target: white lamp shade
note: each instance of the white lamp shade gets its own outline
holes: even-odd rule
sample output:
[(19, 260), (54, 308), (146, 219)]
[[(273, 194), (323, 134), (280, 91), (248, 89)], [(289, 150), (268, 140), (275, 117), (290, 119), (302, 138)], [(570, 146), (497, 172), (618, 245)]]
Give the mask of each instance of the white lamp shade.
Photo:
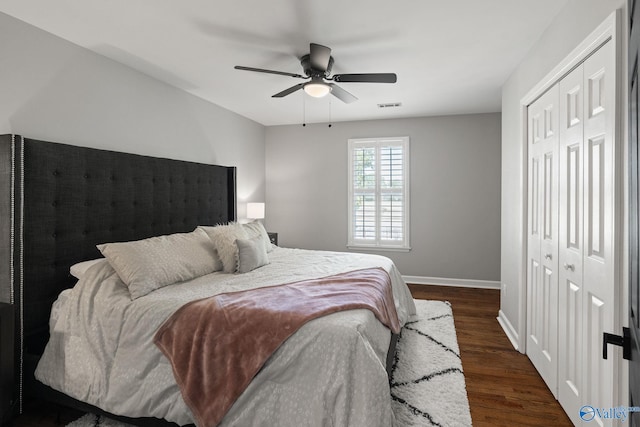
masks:
[(265, 218), (265, 203), (247, 203), (247, 218), (252, 219), (261, 219)]

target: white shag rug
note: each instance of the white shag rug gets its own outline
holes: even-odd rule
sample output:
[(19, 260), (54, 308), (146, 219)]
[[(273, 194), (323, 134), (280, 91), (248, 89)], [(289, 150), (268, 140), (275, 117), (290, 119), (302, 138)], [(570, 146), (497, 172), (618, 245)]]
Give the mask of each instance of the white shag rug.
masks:
[[(392, 404), (398, 427), (425, 427), (429, 426), (452, 427), (466, 427), (472, 425), (465, 383), (450, 303), (439, 301), (415, 300), (418, 314), (411, 318), (402, 330), (398, 343), (390, 381)], [(130, 425), (91, 414), (87, 414), (77, 420), (67, 425), (67, 427), (130, 427)]]
[(396, 355), (392, 372), (391, 387), (392, 406), (396, 417), (397, 426), (408, 427), (429, 426), (464, 427), (472, 425), (463, 371), (450, 303), (439, 301), (415, 300), (418, 314), (408, 321), (403, 328), (398, 342)]

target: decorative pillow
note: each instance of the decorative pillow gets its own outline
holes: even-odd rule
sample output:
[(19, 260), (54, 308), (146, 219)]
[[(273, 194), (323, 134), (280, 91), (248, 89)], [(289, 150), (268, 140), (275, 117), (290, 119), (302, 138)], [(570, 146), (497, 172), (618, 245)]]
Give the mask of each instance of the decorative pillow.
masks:
[(249, 239), (237, 239), (236, 244), (238, 248), (238, 266), (237, 273), (245, 273), (265, 265), (269, 263), (268, 256), (261, 236), (257, 236)]
[(100, 259), (91, 260), (80, 262), (75, 264), (70, 267), (70, 274), (80, 280), (82, 277), (89, 268), (100, 261), (104, 260), (104, 258), (98, 258)]
[(249, 223), (243, 224), (248, 236), (251, 237), (258, 236), (262, 236), (263, 241), (267, 252), (271, 252), (273, 249), (270, 239), (266, 230), (263, 224), (259, 221), (254, 221)]
[(190, 233), (180, 233), (155, 237), (137, 241), (101, 244), (97, 246), (129, 289), (132, 301), (162, 287), (208, 274), (220, 269), (220, 261), (211, 245), (208, 236), (201, 230), (197, 229)]
[(218, 225), (214, 227), (202, 226), (198, 227), (208, 235), (222, 262), (223, 270), (226, 273), (233, 273), (237, 271), (238, 253), (237, 245), (235, 243), (236, 239), (245, 239), (249, 238), (242, 224), (232, 222), (226, 225)]

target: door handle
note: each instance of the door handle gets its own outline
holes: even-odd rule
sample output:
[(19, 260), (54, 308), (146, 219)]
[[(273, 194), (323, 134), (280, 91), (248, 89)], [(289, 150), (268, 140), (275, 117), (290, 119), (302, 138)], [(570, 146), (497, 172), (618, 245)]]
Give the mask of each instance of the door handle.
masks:
[(567, 270), (571, 270), (572, 272), (575, 271), (575, 266), (574, 264), (570, 264), (564, 263), (564, 269)]
[(623, 327), (623, 336), (616, 335), (608, 333), (603, 333), (603, 358), (607, 360), (607, 345), (612, 344), (623, 347), (623, 358), (626, 360), (631, 360), (631, 348), (630, 329), (626, 327)]
[(552, 254), (548, 253), (549, 254), (545, 254), (544, 257), (546, 259), (551, 260), (552, 258)]

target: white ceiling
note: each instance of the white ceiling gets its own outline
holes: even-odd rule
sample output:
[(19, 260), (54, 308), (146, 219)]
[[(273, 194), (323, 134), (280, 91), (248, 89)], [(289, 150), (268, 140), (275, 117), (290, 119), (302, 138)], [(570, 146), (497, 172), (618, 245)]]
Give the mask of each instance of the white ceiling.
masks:
[[(231, 1), (197, 0), (0, 0), (0, 11), (103, 55), (265, 125), (302, 123), (304, 114), (308, 123), (335, 121), (428, 116), (501, 111), (501, 86), (564, 5), (566, 0), (269, 0), (243, 0)], [(303, 74), (298, 58), (309, 52), (310, 41), (332, 47), (333, 73), (395, 72), (398, 76), (397, 84), (340, 83), (360, 100), (346, 105), (333, 96), (314, 100), (300, 91), (279, 100), (270, 96), (303, 81), (291, 77), (235, 70), (234, 64)], [(402, 107), (381, 109), (376, 104), (402, 102)]]

